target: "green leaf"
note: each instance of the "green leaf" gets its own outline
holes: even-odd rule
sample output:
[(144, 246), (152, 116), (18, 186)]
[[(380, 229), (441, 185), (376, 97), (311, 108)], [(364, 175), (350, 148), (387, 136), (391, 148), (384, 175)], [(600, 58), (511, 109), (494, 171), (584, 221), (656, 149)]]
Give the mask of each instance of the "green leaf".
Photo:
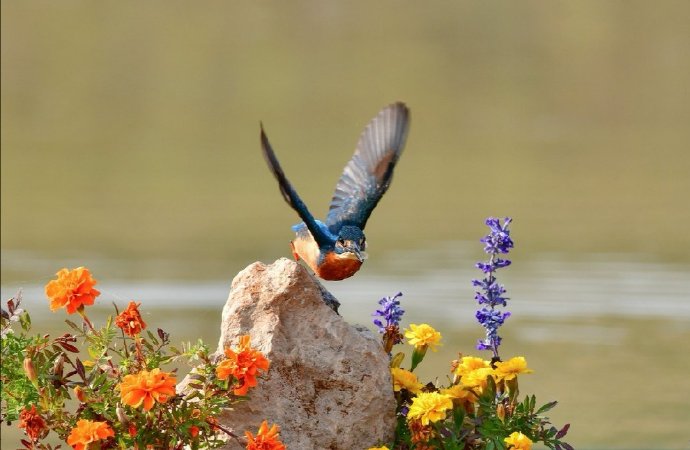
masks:
[(67, 319), (66, 318), (65, 322), (67, 325), (76, 331), (81, 334), (83, 332), (82, 328), (73, 322)]
[(147, 334), (149, 338), (154, 345), (159, 345), (159, 341), (158, 341), (150, 330), (147, 330)]
[(556, 406), (558, 402), (556, 401), (552, 401), (542, 406), (537, 410), (536, 414), (541, 414), (551, 409)]
[(193, 372), (188, 375), (188, 377), (191, 379), (202, 382), (205, 382), (207, 378), (203, 375), (199, 373)]
[(462, 429), (462, 425), (465, 417), (465, 412), (461, 407), (457, 407), (453, 409), (453, 422), (455, 429), (456, 433), (459, 434)]
[(390, 365), (391, 368), (398, 368), (401, 366), (403, 359), (404, 361), (405, 354), (401, 352), (399, 352), (395, 354), (391, 360)]
[(20, 324), (22, 329), (27, 333), (30, 329), (31, 325), (31, 320), (27, 310), (20, 315)]

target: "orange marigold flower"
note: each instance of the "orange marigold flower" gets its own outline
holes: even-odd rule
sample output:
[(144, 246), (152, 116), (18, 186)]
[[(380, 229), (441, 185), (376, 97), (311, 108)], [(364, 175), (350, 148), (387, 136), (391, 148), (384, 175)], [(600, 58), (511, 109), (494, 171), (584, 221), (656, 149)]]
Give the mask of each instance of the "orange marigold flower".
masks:
[(26, 409), (22, 410), (19, 416), (20, 421), (18, 427), (23, 429), (28, 437), (33, 441), (39, 439), (47, 430), (47, 426), (45, 421), (40, 414), (37, 413), (35, 405), (32, 405), (31, 409)]
[(132, 337), (140, 333), (146, 328), (146, 324), (141, 317), (138, 307), (141, 304), (130, 301), (127, 308), (115, 318), (115, 325), (122, 329), (125, 334)]
[(126, 375), (123, 380), (119, 385), (122, 402), (132, 407), (137, 408), (143, 404), (144, 411), (148, 411), (154, 406), (155, 402), (161, 403), (165, 403), (170, 397), (175, 395), (176, 378), (170, 373), (162, 372), (158, 367), (151, 371), (143, 370), (136, 374)]
[(428, 448), (423, 444), (427, 442), (432, 438), (436, 436), (433, 428), (431, 425), (423, 425), (420, 420), (413, 420), (408, 422), (409, 428), (411, 435), (411, 439), (412, 443), (416, 444), (414, 448), (417, 449), (423, 449)]
[(269, 429), (267, 421), (265, 419), (261, 424), (256, 436), (253, 436), (251, 432), (247, 431), (245, 433), (248, 441), (247, 443), (246, 450), (285, 450), (285, 446), (279, 439), (279, 427), (275, 424)]
[(189, 428), (189, 432), (192, 437), (197, 437), (199, 433), (199, 427), (194, 425)]
[(114, 437), (114, 432), (108, 424), (107, 422), (96, 422), (94, 421), (81, 419), (77, 422), (77, 426), (71, 430), (70, 434), (67, 439), (67, 443), (72, 446), (75, 450), (86, 450), (91, 447), (89, 444), (112, 437)]
[(208, 417), (207, 416), (206, 421), (210, 426), (210, 430), (215, 432), (220, 431), (220, 427), (217, 426), (218, 422), (216, 418), (214, 417)]
[(93, 288), (97, 281), (93, 279), (88, 269), (84, 267), (79, 267), (71, 271), (65, 268), (62, 269), (56, 273), (57, 279), (50, 281), (45, 287), (45, 292), (50, 301), (50, 308), (54, 311), (62, 307), (66, 307), (68, 314), (72, 314), (76, 312), (85, 305), (92, 305), (100, 292)]
[(256, 377), (259, 370), (266, 371), (268, 370), (270, 363), (260, 351), (250, 348), (250, 335), (240, 336), (238, 348), (234, 350), (227, 348), (225, 350), (226, 359), (221, 362), (216, 369), (216, 373), (219, 379), (224, 380), (232, 376), (238, 381), (239, 386), (233, 390), (235, 395), (246, 395), (249, 388), (257, 385)]

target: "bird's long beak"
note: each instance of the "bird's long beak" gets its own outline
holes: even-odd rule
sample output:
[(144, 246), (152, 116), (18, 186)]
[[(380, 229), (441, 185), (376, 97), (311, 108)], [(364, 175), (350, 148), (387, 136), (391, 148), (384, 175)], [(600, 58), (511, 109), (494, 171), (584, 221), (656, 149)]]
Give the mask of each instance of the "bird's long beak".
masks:
[(349, 250), (353, 253), (354, 253), (358, 260), (362, 262), (369, 257), (365, 251), (361, 251), (359, 247), (356, 243), (352, 243), (354, 244), (347, 250)]

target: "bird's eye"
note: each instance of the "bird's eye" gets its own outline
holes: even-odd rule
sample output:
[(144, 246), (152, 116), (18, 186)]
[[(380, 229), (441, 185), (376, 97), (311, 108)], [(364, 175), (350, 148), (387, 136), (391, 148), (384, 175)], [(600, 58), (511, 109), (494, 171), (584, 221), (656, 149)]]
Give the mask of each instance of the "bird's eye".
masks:
[(344, 240), (342, 239), (338, 239), (336, 242), (336, 246), (341, 247), (345, 246), (344, 245)]

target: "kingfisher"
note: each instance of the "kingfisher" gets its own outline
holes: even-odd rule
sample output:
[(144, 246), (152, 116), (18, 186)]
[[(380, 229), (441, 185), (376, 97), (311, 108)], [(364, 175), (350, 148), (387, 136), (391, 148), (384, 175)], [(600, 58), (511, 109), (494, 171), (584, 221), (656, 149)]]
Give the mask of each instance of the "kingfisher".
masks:
[(264, 158), (277, 180), (283, 197), (303, 221), (291, 228), (297, 236), (290, 244), (295, 261), (303, 260), (321, 279), (334, 281), (346, 279), (357, 273), (366, 257), (366, 239), (363, 231), (370, 215), (390, 185), (395, 167), (403, 150), (409, 128), (410, 116), (409, 110), (403, 102), (396, 102), (382, 109), (369, 123), (361, 134), (353, 156), (346, 166), (336, 186), (325, 221), (316, 220), (286, 177), (261, 125), (261, 141)]

